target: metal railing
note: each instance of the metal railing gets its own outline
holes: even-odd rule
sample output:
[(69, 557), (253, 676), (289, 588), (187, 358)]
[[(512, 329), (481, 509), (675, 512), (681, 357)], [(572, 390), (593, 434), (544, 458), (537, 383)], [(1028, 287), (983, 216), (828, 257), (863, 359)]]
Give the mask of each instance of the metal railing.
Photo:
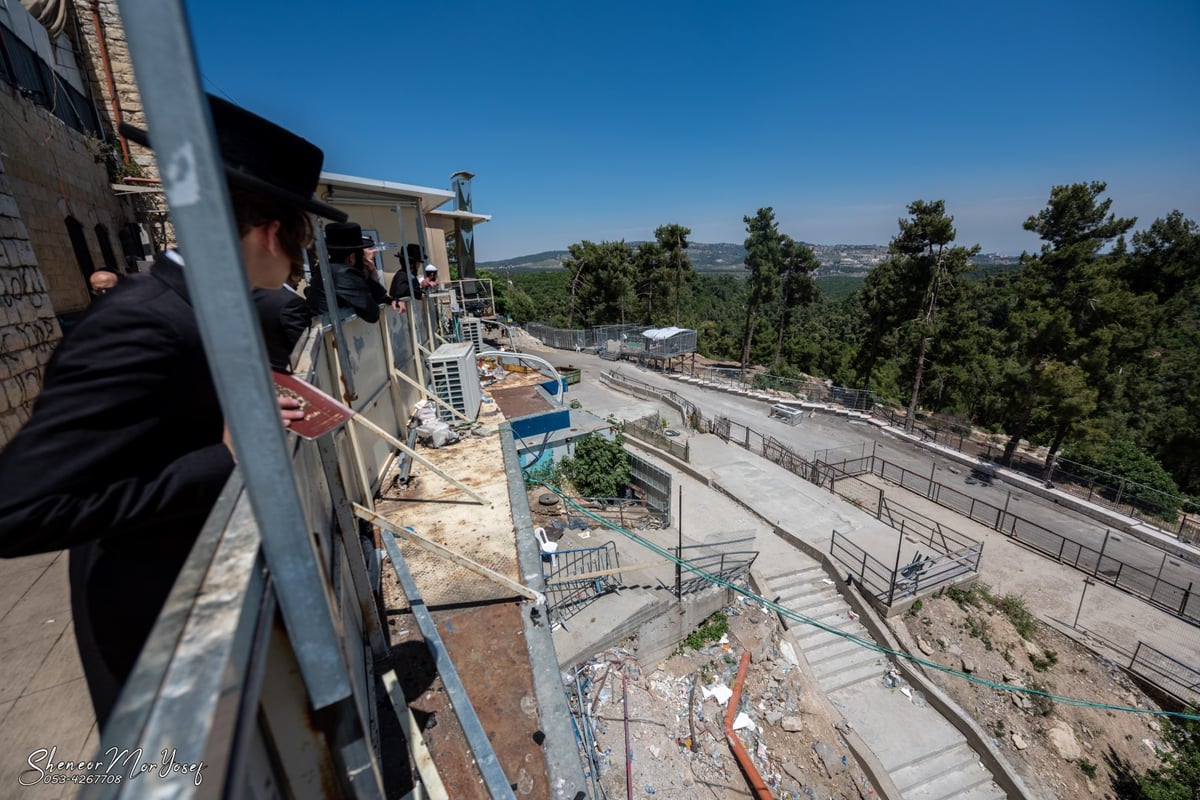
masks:
[[(1095, 504), (1148, 523), (1175, 536), (1183, 542), (1200, 543), (1200, 519), (1188, 515), (1200, 513), (1200, 507), (1194, 499), (1170, 494), (1146, 485), (1058, 456), (1049, 478), (1055, 488)], [(987, 442), (979, 442), (970, 440), (971, 428), (962, 422), (942, 419), (935, 416), (925, 416), (914, 422), (913, 430), (925, 440), (946, 446), (963, 453), (997, 463), (1002, 461), (1004, 447)], [(1014, 454), (1008, 467), (1027, 476), (1042, 480), (1045, 473), (1045, 462), (1018, 452)], [(896, 409), (879, 407), (875, 411), (893, 426), (904, 427), (904, 414)]]
[(597, 349), (604, 348), (609, 341), (623, 341), (632, 336), (640, 340), (641, 332), (649, 326), (633, 324), (622, 326), (618, 325), (600, 326), (587, 329), (567, 329), (557, 328), (537, 323), (529, 323), (526, 327), (526, 331), (546, 345), (558, 349), (570, 350)]
[(680, 441), (677, 437), (673, 437), (667, 434), (662, 426), (658, 415), (654, 414), (647, 417), (626, 422), (623, 430), (626, 435), (645, 442), (686, 463), (690, 460), (690, 449), (686, 440)]
[[(998, 506), (986, 502), (933, 479), (928, 475), (917, 473), (876, 456), (871, 459), (874, 474), (1012, 538), (1067, 565), (1089, 574), (1183, 618), (1200, 622), (1200, 599), (1191, 583), (1185, 586), (1163, 579), (1161, 567), (1157, 574), (1146, 571), (1107, 554), (1108, 533), (1099, 549), (1068, 535), (1059, 533)], [(979, 473), (979, 478), (989, 480), (987, 473)]]
[[(855, 490), (845, 479), (867, 471), (925, 497), (1061, 561), (1191, 620), (1200, 619), (1200, 603), (1190, 584), (1186, 589), (1162, 580), (1161, 573), (1153, 575), (1104, 555), (1105, 545), (1099, 551), (937, 481), (877, 457), (874, 451), (868, 456), (864, 444), (852, 449), (836, 448), (817, 452), (811, 461), (777, 441), (723, 417), (709, 421), (695, 404), (664, 390), (614, 374), (610, 382), (641, 396), (656, 399), (669, 394), (673, 403), (687, 404), (687, 418), (696, 429), (709, 431), (745, 447), (817, 485), (824, 486), (869, 510), (870, 490), (860, 484)], [(830, 554), (860, 575), (865, 589), (880, 602), (906, 593), (930, 588), (931, 578), (946, 583), (970, 571), (978, 571), (982, 556), (982, 545), (962, 536), (962, 548), (941, 554), (912, 585), (902, 585), (897, 579), (897, 568), (887, 566), (835, 530)], [(953, 536), (947, 528), (924, 518), (872, 487), (876, 493), (876, 517), (905, 532), (920, 536), (931, 549), (939, 542), (949, 545)], [(987, 483), (994, 477), (989, 469), (978, 469), (971, 479)], [(837, 464), (825, 463), (841, 457)]]
[(789, 393), (800, 399), (811, 402), (838, 405), (850, 410), (870, 413), (876, 404), (876, 395), (868, 390), (850, 387), (837, 386), (818, 378), (807, 378), (799, 379), (773, 375), (768, 373), (760, 373), (753, 376), (749, 388)]
[(1166, 691), (1184, 704), (1200, 705), (1200, 669), (1189, 665), (1143, 642), (1139, 641), (1131, 660), (1129, 670), (1144, 677), (1154, 685)]
[[(943, 586), (956, 583), (961, 579), (977, 573), (982, 554), (983, 542), (974, 542), (959, 550), (922, 558), (920, 553), (911, 561), (903, 566), (899, 563), (888, 566), (835, 530), (831, 536), (830, 554), (851, 572), (866, 592), (882, 605), (890, 607), (899, 600), (930, 593)], [(907, 534), (903, 520), (898, 530), (902, 538)]]
[(712, 431), (713, 422), (705, 418), (699, 407), (694, 403), (671, 390), (657, 387), (638, 380), (615, 369), (601, 374), (601, 381), (620, 388), (629, 393), (642, 398), (663, 402), (680, 414), (681, 423), (695, 430), (702, 432)]
[(853, 572), (863, 590), (880, 602), (884, 602), (892, 593), (895, 573), (893, 567), (885, 564), (862, 548), (850, 541), (848, 537), (834, 530), (831, 538), (830, 553), (832, 557)]
[[(620, 572), (608, 572), (619, 568), (619, 558), (615, 543), (610, 541), (598, 547), (557, 551), (552, 554), (554, 565), (546, 577), (547, 608), (551, 623), (563, 624), (564, 629), (566, 621), (606, 594), (618, 590), (622, 583)], [(582, 575), (591, 577), (573, 577)]]
[(564, 514), (568, 526), (573, 527), (577, 525), (588, 527), (589, 517), (574, 511), (573, 503), (586, 510), (587, 514), (606, 520), (626, 529), (664, 528), (669, 523), (669, 510), (660, 509), (649, 503), (647, 497), (611, 498), (589, 498), (568, 496)]
[(704, 590), (714, 585), (714, 580), (732, 583), (748, 575), (758, 554), (758, 551), (722, 551), (704, 554), (689, 558), (682, 551), (700, 548), (711, 549), (717, 545), (704, 544), (671, 548), (678, 558), (687, 560), (690, 565), (704, 571), (707, 575), (680, 579), (678, 597)]

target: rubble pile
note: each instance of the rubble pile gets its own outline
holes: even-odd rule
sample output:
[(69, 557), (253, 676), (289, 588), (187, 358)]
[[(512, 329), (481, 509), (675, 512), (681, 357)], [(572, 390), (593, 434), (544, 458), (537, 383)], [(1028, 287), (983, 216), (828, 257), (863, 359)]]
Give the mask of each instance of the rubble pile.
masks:
[[(689, 799), (697, 797), (747, 797), (750, 785), (728, 743), (724, 725), (730, 703), (735, 703), (732, 728), (762, 781), (774, 798), (874, 798), (875, 794), (840, 732), (848, 728), (811, 689), (795, 657), (795, 649), (774, 616), (746, 599), (725, 609), (729, 633), (694, 650), (685, 646), (668, 660), (648, 668), (638, 663), (629, 650), (614, 647), (563, 673), (564, 684), (577, 720), (578, 742), (597, 797), (625, 797), (631, 787), (633, 796)], [(740, 692), (735, 695), (739, 662), (746, 651), (752, 655)]]

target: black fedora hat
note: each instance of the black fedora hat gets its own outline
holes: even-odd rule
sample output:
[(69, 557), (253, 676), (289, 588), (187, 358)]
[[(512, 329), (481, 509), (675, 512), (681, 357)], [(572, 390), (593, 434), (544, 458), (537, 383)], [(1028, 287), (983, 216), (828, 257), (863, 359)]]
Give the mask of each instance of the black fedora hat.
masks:
[(359, 224), (352, 222), (332, 222), (324, 226), (325, 243), (328, 251), (335, 252), (345, 252), (363, 249), (369, 246), (370, 238), (363, 235)]
[[(209, 94), (210, 111), (227, 180), (231, 184), (295, 206), (331, 220), (344, 221), (348, 216), (345, 212), (317, 200), (313, 195), (319, 182), (324, 152), (305, 139), (245, 109)], [(126, 123), (121, 123), (120, 132), (133, 141), (147, 147), (152, 147), (147, 132)]]

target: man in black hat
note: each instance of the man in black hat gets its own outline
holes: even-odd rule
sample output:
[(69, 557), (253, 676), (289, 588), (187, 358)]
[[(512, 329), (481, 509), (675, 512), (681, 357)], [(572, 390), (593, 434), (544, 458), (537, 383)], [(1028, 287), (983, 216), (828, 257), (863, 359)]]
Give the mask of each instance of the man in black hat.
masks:
[[(236, 460), (184, 280), (182, 255), (172, 252), (158, 255), (151, 272), (131, 275), (105, 296), (65, 337), (49, 363), (31, 417), (0, 455), (0, 556), (13, 557), (70, 548), (70, 579), (74, 628), (97, 719), (104, 725), (168, 594)], [(235, 105), (210, 96), (210, 109), (224, 165), (248, 283), (253, 287), (278, 288), (311, 238), (310, 212), (337, 220), (346, 215), (313, 199), (323, 159), (320, 148)], [(284, 424), (301, 417), (295, 401), (280, 401)], [(145, 132), (123, 125), (123, 133), (146, 144)], [(204, 269), (204, 253), (193, 253), (188, 268)]]
[[(420, 244), (413, 243), (407, 245), (403, 253), (397, 253), (396, 257), (401, 260), (401, 270), (394, 275), (388, 293), (398, 301), (401, 298), (410, 297), (415, 300), (423, 300), (426, 290), (436, 287), (437, 268), (431, 264), (425, 266), (425, 257)], [(403, 268), (406, 259), (408, 263), (408, 269)], [(424, 276), (422, 268), (424, 264)]]
[[(374, 276), (375, 268), (373, 256), (374, 240), (363, 235), (357, 222), (329, 223), (324, 227), (325, 239), (335, 291), (336, 303), (339, 308), (352, 310), (366, 322), (375, 323), (379, 318), (381, 304), (391, 303), (392, 299)], [(329, 312), (326, 293), (317, 271), (306, 293), (309, 305), (317, 315)], [(368, 261), (368, 251), (372, 257)]]
[(253, 288), (253, 297), (260, 321), (269, 362), (273, 370), (284, 373), (291, 373), (292, 354), (298, 342), (309, 329), (314, 315), (304, 296), (297, 291), (296, 287), (304, 275), (302, 265), (296, 263), (288, 280), (279, 289)]

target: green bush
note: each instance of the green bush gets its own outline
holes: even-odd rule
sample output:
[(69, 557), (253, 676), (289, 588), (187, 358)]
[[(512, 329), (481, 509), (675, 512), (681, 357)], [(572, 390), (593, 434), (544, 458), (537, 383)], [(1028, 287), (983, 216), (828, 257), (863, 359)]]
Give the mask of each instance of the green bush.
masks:
[[(1112, 494), (1117, 491), (1122, 481), (1127, 481), (1121, 498), (1131, 501), (1140, 501), (1140, 505), (1173, 519), (1179, 505), (1179, 488), (1171, 476), (1156, 459), (1128, 440), (1110, 440), (1097, 447), (1077, 446), (1064, 453), (1067, 458), (1082, 465), (1083, 477), (1112, 486)], [(1064, 468), (1079, 469), (1073, 465), (1064, 465)]]
[(593, 434), (588, 434), (576, 440), (573, 456), (560, 459), (559, 469), (565, 477), (569, 479), (581, 496), (595, 498), (609, 498), (620, 497), (629, 483), (631, 472), (629, 457), (623, 446), (623, 435), (619, 433), (612, 440)]
[(1033, 616), (1025, 606), (1023, 598), (1010, 594), (995, 600), (995, 604), (998, 610), (1005, 614), (1012, 624), (1017, 632), (1023, 639), (1032, 640), (1036, 629), (1036, 622)]
[(1056, 651), (1050, 650), (1046, 650), (1043, 657), (1038, 657), (1034, 655), (1030, 655), (1030, 661), (1035, 670), (1040, 672), (1044, 672), (1048, 671), (1057, 664), (1057, 655)]
[[(1200, 796), (1200, 722), (1193, 720), (1164, 720), (1162, 735), (1166, 748), (1157, 751), (1161, 763), (1159, 767), (1151, 769), (1137, 778), (1138, 787), (1146, 800), (1194, 800)], [(1193, 705), (1186, 710), (1191, 715), (1200, 714), (1200, 707)]]
[(728, 632), (728, 620), (723, 613), (717, 612), (710, 616), (700, 627), (685, 638), (680, 649), (686, 647), (694, 650), (698, 650), (709, 642), (718, 640)]

